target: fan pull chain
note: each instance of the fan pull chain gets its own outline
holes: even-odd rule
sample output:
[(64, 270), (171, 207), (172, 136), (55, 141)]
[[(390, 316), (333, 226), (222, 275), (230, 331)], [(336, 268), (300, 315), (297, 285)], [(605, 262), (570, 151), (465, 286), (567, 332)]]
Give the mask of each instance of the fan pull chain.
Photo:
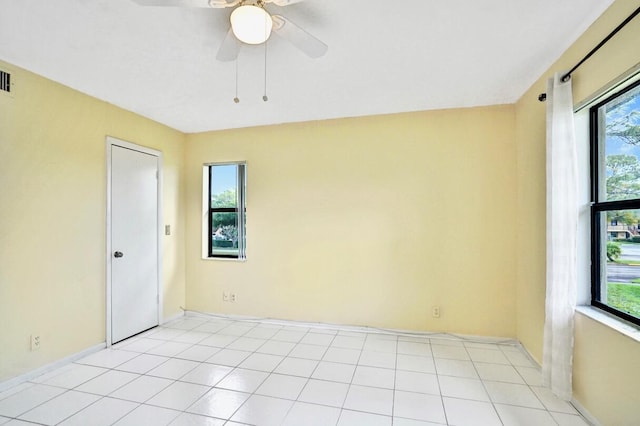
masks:
[(268, 40), (264, 42), (264, 93), (262, 98), (264, 102), (268, 102), (267, 89), (267, 48)]
[(238, 95), (238, 58), (236, 58), (235, 65), (235, 96), (233, 100), (235, 103), (239, 103), (240, 101)]

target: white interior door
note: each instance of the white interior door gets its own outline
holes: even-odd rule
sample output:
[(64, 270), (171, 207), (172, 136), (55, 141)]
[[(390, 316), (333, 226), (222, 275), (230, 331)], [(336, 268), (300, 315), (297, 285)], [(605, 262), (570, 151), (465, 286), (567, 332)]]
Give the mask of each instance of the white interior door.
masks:
[(131, 336), (158, 325), (159, 314), (158, 269), (158, 156), (115, 145), (111, 145), (111, 312), (111, 343), (115, 343)]

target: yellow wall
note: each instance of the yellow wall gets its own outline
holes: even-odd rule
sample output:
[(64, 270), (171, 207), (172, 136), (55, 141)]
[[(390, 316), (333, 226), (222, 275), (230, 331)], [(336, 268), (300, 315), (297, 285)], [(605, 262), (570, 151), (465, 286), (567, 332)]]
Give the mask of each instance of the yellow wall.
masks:
[(576, 329), (574, 369), (574, 397), (606, 426), (636, 426), (639, 422), (638, 406), (640, 408), (640, 369), (638, 365), (640, 354), (640, 344), (636, 341), (612, 330), (607, 326), (601, 324), (581, 314), (576, 314)]
[[(510, 106), (425, 112), (284, 125), (188, 135), (186, 149), (187, 219), (187, 309), (301, 320), (499, 336), (515, 337), (515, 179), (514, 108)], [(247, 161), (247, 262), (201, 259), (202, 164), (237, 160)], [(236, 291), (237, 303), (222, 302), (222, 291)], [(442, 318), (432, 319), (431, 306), (440, 305)]]
[[(568, 70), (634, 10), (640, 6), (639, 0), (618, 0), (592, 26), (523, 96), (516, 105), (517, 173), (518, 177), (517, 198), (518, 235), (517, 298), (517, 337), (539, 361), (542, 357), (542, 340), (544, 320), (545, 272), (545, 104), (538, 102), (537, 95), (546, 90), (546, 79), (555, 72)], [(605, 425), (619, 426), (637, 424), (640, 389), (639, 370), (635, 366), (640, 358), (640, 345), (586, 317), (579, 317), (576, 332), (574, 383), (575, 398)], [(635, 19), (573, 74), (574, 102), (581, 102), (639, 62), (640, 18)], [(627, 371), (619, 366), (629, 365)], [(579, 283), (586, 286), (590, 283)]]
[[(163, 222), (172, 224), (173, 235), (164, 237), (164, 316), (176, 315), (184, 301), (184, 248), (183, 135), (166, 127), (135, 115), (8, 64), (0, 62), (0, 68), (12, 70), (15, 83), (15, 97), (0, 96), (0, 382), (105, 341), (105, 244), (106, 176), (105, 136), (109, 135), (160, 150), (164, 153)], [(30, 334), (40, 334), (42, 343), (41, 350), (30, 352)]]

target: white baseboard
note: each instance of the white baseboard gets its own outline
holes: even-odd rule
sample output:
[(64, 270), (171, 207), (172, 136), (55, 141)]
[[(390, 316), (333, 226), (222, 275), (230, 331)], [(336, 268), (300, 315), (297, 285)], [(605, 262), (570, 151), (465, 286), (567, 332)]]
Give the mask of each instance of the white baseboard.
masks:
[(181, 318), (185, 316), (185, 312), (183, 311), (169, 317), (165, 317), (160, 325), (163, 325)]
[(572, 398), (571, 403), (590, 424), (592, 426), (602, 426), (602, 424), (592, 415), (588, 411), (583, 405), (574, 398)]
[(48, 364), (8, 380), (0, 382), (0, 392), (1, 392), (42, 375), (50, 372), (56, 369), (71, 363), (103, 349), (106, 347), (106, 343), (100, 343), (84, 350)]
[(343, 324), (316, 322), (309, 322), (271, 318), (261, 317), (255, 317), (233, 314), (222, 314), (185, 310), (185, 316), (191, 317), (212, 318), (226, 319), (236, 321), (259, 322), (277, 325), (322, 328), (344, 331), (385, 334), (397, 334), (434, 339), (441, 339), (462, 341), (478, 343), (501, 343), (511, 345), (521, 345), (517, 340), (503, 337), (477, 336), (444, 332), (433, 332), (408, 330), (365, 326), (347, 325)]
[[(0, 392), (1, 392), (25, 382), (29, 381), (37, 377), (50, 372), (103, 349), (107, 347), (106, 343), (100, 343), (84, 350), (48, 364), (7, 380), (0, 382)], [(181, 318), (185, 315), (184, 310), (174, 315), (163, 319), (162, 325)]]
[(538, 361), (525, 346), (520, 343), (519, 345), (525, 353), (531, 362), (536, 366), (538, 370), (541, 370), (541, 365)]

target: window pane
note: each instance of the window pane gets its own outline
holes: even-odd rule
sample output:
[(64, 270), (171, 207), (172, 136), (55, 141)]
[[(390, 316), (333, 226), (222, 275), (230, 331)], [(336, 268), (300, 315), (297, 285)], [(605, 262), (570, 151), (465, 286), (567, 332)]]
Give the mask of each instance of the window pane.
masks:
[(238, 256), (238, 213), (220, 213), (214, 212), (212, 215), (212, 254), (217, 255), (231, 255)]
[(207, 198), (209, 202), (208, 225), (208, 233), (206, 234), (209, 257), (228, 257), (240, 259), (246, 259), (246, 235), (245, 231), (246, 217), (246, 165), (242, 163), (212, 164), (205, 166), (209, 181)]
[(601, 177), (598, 190), (600, 201), (613, 201), (640, 198), (640, 85), (598, 108), (599, 148), (599, 155), (600, 161), (599, 168)]
[(237, 168), (238, 166), (234, 164), (228, 165), (216, 165), (211, 167), (211, 207), (214, 208), (218, 207), (223, 208), (237, 207)]
[(633, 210), (622, 210), (600, 212), (601, 234), (601, 245), (600, 249), (601, 267), (600, 296), (599, 301), (621, 311), (640, 318), (640, 230), (638, 226), (640, 219), (640, 209)]

